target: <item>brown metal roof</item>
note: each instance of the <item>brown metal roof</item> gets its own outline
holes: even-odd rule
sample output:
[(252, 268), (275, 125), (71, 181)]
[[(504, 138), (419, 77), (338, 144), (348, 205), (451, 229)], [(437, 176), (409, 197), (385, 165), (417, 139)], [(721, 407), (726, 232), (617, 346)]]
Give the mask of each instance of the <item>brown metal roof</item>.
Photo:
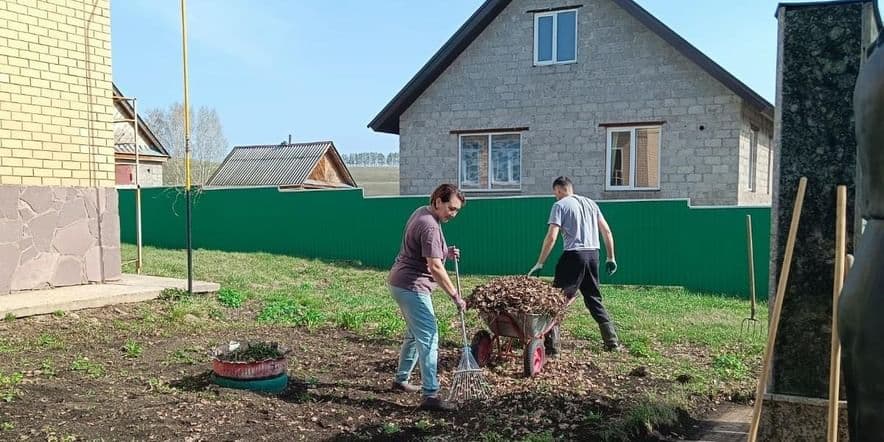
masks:
[(333, 161), (339, 165), (345, 178), (356, 184), (331, 141), (320, 142), (271, 145), (235, 146), (207, 183), (207, 186), (295, 186), (304, 184), (308, 177), (325, 154), (331, 154)]
[[(399, 118), (442, 73), (484, 30), (509, 4), (512, 0), (486, 0), (477, 10), (418, 72), (405, 86), (375, 117), (367, 126), (375, 131), (395, 134), (399, 134)], [(773, 105), (735, 77), (640, 6), (633, 0), (611, 0), (642, 23), (684, 55), (769, 118), (773, 119)]]

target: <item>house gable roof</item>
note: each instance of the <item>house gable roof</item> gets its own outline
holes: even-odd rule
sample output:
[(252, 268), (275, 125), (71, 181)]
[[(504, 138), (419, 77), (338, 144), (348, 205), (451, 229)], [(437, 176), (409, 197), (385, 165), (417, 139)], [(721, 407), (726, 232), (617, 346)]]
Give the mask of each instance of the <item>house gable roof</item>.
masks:
[[(375, 131), (395, 134), (399, 134), (399, 118), (417, 99), (511, 2), (511, 0), (487, 0), (477, 10), (375, 117), (367, 126)], [(773, 119), (773, 105), (727, 71), (640, 6), (633, 0), (611, 0), (716, 79), (769, 118)]]
[[(163, 144), (138, 114), (138, 128), (151, 144), (151, 146), (145, 146), (141, 145), (137, 146), (139, 155), (143, 154), (168, 158), (171, 157)], [(123, 111), (123, 116), (127, 119), (134, 120), (135, 116), (135, 112), (131, 102), (121, 98), (126, 97), (115, 84), (112, 84), (113, 90), (114, 103), (119, 103)], [(119, 154), (135, 154), (135, 147), (130, 143), (122, 143), (120, 144), (115, 144), (115, 152)]]
[(344, 185), (355, 187), (356, 183), (331, 141), (322, 141), (318, 142), (269, 145), (235, 146), (222, 163), (209, 179), (206, 185), (217, 187), (252, 186), (289, 186), (322, 187), (320, 183), (311, 179), (311, 175), (323, 159), (328, 160), (336, 173), (342, 180)]

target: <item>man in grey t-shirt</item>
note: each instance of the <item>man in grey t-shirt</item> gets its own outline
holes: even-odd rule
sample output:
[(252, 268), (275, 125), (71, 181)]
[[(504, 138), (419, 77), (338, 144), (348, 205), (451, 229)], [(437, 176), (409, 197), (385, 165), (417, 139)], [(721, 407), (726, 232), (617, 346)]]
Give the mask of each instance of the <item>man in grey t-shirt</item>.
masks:
[[(597, 204), (588, 198), (574, 194), (572, 181), (568, 177), (560, 176), (553, 181), (553, 188), (557, 201), (552, 207), (548, 222), (548, 231), (543, 243), (537, 263), (530, 269), (528, 276), (540, 270), (551, 251), (561, 230), (564, 242), (563, 252), (555, 268), (554, 286), (562, 289), (569, 298), (575, 296), (578, 290), (582, 293), (586, 307), (599, 325), (606, 351), (617, 351), (621, 349), (614, 325), (602, 302), (598, 279), (599, 263), (599, 233), (603, 236), (607, 254), (606, 270), (610, 276), (617, 268), (615, 257), (613, 235)], [(547, 339), (547, 352), (553, 357), (558, 350), (557, 330), (552, 330)]]

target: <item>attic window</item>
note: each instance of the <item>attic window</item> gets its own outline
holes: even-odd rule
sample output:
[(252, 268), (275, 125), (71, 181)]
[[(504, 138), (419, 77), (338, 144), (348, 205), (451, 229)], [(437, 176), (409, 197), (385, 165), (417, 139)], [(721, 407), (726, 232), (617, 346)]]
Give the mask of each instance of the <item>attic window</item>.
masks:
[(577, 48), (577, 9), (570, 9), (534, 14), (534, 65), (542, 65), (572, 63), (576, 62)]

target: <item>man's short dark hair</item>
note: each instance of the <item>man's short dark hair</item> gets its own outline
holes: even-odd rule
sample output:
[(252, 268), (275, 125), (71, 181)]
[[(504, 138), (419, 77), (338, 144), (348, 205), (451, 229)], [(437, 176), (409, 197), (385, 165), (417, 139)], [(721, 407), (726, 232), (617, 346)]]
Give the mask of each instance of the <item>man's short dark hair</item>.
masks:
[(466, 198), (462, 191), (452, 184), (446, 183), (445, 184), (439, 185), (433, 192), (430, 197), (430, 205), (434, 207), (436, 199), (441, 199), (444, 203), (450, 202), (452, 196), (456, 196), (464, 205), (466, 202)]
[(571, 179), (566, 176), (558, 176), (553, 182), (553, 188), (558, 187), (568, 188), (573, 187), (573, 185)]

